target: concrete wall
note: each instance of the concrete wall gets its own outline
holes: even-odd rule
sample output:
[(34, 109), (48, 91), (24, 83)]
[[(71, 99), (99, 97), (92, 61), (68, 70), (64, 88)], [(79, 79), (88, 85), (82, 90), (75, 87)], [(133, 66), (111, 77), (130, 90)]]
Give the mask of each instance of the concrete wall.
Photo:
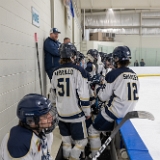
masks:
[(115, 41), (122, 42), (127, 45), (131, 47), (135, 47), (150, 48), (160, 48), (160, 45), (156, 42), (159, 42), (160, 40), (160, 36), (151, 36), (147, 35), (149, 36), (145, 35), (140, 36), (138, 35), (116, 35), (115, 40)]
[[(120, 35), (116, 35), (115, 38), (115, 47), (117, 42), (118, 42), (124, 45), (126, 45), (130, 47), (132, 53), (131, 66), (133, 66), (136, 59), (139, 63), (141, 59), (145, 59), (144, 60), (147, 66), (160, 66), (160, 46), (158, 42), (160, 41), (160, 36), (156, 35)], [(109, 53), (113, 51), (114, 47), (110, 46), (106, 47), (106, 45), (103, 45), (103, 42), (99, 42), (102, 43), (101, 48), (102, 48), (101, 50), (105, 52)], [(88, 43), (89, 39), (89, 35), (90, 31), (91, 30), (87, 29), (85, 31), (85, 39)]]
[(74, 29), (73, 40), (74, 45), (78, 48), (76, 49), (80, 51), (81, 45), (81, 38), (82, 34), (80, 26), (78, 25), (80, 22), (80, 17), (77, 17), (77, 15), (74, 19), (73, 25)]
[(68, 27), (67, 16), (67, 12), (62, 0), (54, 0), (54, 27), (58, 28), (58, 30), (62, 33), (59, 36), (59, 40), (62, 44), (63, 42), (64, 37), (69, 37), (71, 40), (72, 42), (72, 20), (71, 18), (70, 24)]
[[(74, 43), (78, 50), (80, 50), (81, 31), (78, 25), (78, 24), (80, 21), (80, 17), (77, 17), (76, 12), (74, 18), (72, 18), (70, 14), (70, 10), (67, 10), (67, 9), (64, 5), (62, 0), (54, 0), (54, 27), (58, 28), (61, 32), (61, 34), (59, 36), (59, 40), (62, 44), (65, 37), (69, 37), (70, 38), (72, 43)], [(67, 14), (67, 13), (69, 14), (69, 19)]]
[[(60, 42), (63, 42), (63, 37), (69, 37), (75, 44), (78, 50), (80, 49), (80, 42), (81, 32), (78, 26), (78, 22), (80, 22), (80, 18), (75, 14), (75, 19), (70, 18), (70, 23), (68, 23), (67, 18), (66, 9), (63, 4), (63, 0), (11, 0), (1, 0), (0, 5), (0, 105), (0, 143), (5, 134), (8, 132), (13, 125), (17, 124), (16, 111), (17, 104), (21, 98), (25, 95), (29, 93), (40, 93), (39, 81), (38, 72), (36, 51), (34, 39), (34, 33), (36, 32), (38, 35), (41, 72), (43, 85), (43, 94), (46, 95), (50, 87), (49, 80), (44, 70), (44, 62), (43, 43), (45, 39), (49, 36), (49, 31), (51, 27), (57, 27), (62, 33), (59, 38)], [(39, 12), (40, 18), (40, 29), (32, 25), (32, 18), (31, 9), (32, 5)]]
[(98, 49), (96, 50), (108, 53), (111, 53), (115, 47), (120, 46), (118, 45), (123, 45), (123, 43), (121, 42), (110, 42), (96, 41), (86, 41), (87, 48), (87, 52), (89, 49)]
[[(39, 80), (38, 76), (36, 52), (34, 38), (34, 34), (36, 31), (38, 35), (39, 45), (39, 50), (41, 66), (41, 71), (43, 76), (43, 80), (44, 88), (46, 88), (46, 76), (44, 71), (43, 58), (43, 43), (44, 39), (48, 36), (51, 25), (50, 0), (1, 0), (0, 5), (0, 143), (5, 134), (8, 132), (13, 125), (17, 124), (16, 111), (17, 104), (21, 98), (25, 95), (29, 93), (40, 93)], [(32, 6), (39, 12), (40, 18), (40, 29), (32, 25), (32, 21), (31, 6)]]

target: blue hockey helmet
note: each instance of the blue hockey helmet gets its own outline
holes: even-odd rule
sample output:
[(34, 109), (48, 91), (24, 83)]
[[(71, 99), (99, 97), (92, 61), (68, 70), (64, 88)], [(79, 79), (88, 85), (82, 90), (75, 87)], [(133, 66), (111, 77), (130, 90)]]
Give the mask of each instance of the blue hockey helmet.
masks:
[(99, 54), (101, 57), (101, 59), (103, 59), (105, 55), (105, 53), (103, 52), (99, 52)]
[(76, 55), (77, 54), (77, 50), (75, 46), (71, 43), (65, 43), (67, 44), (62, 44), (60, 47), (60, 54), (61, 58), (70, 58)]
[(89, 49), (87, 53), (87, 57), (91, 62), (95, 62), (94, 63), (98, 61), (99, 55), (98, 51), (95, 49), (91, 49), (90, 50)]
[(79, 55), (81, 59), (84, 59), (85, 58), (84, 54), (80, 52), (80, 55)]
[(131, 57), (131, 52), (129, 48), (130, 47), (124, 46), (119, 46), (115, 48), (113, 52), (113, 56), (114, 60), (116, 58), (120, 59), (117, 61), (122, 61), (129, 60)]
[(94, 59), (98, 59), (98, 55), (99, 55), (98, 51), (95, 49), (90, 49), (89, 51), (88, 49), (87, 55), (91, 55)]
[(83, 53), (82, 53), (79, 51), (77, 51), (76, 58), (76, 63), (80, 63), (81, 61), (84, 57), (83, 58)]
[[(39, 127), (39, 121), (40, 116), (47, 115), (45, 114), (50, 113), (53, 117), (52, 126), (46, 130), (45, 129), (45, 133), (49, 133), (54, 129), (58, 122), (57, 113), (54, 107), (52, 107), (50, 100), (49, 100), (45, 97), (39, 94), (28, 94), (22, 98), (18, 104), (17, 109), (17, 115), (19, 119), (23, 124), (29, 128), (29, 126), (31, 122), (33, 122)], [(35, 129), (39, 130), (39, 128), (31, 128), (29, 129)]]

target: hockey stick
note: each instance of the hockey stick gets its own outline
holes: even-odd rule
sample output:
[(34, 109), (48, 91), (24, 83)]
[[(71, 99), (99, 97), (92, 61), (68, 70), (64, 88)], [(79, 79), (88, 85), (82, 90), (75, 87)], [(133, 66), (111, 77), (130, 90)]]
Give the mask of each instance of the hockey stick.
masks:
[(42, 93), (42, 87), (41, 74), (40, 65), (39, 56), (38, 43), (37, 33), (36, 32), (34, 36), (35, 40), (36, 47), (37, 55), (37, 62), (39, 75), (39, 80), (41, 95)]
[(145, 111), (131, 111), (133, 112), (128, 112), (125, 117), (124, 117), (120, 123), (112, 132), (110, 136), (101, 147), (94, 157), (93, 156), (92, 160), (97, 160), (97, 159), (102, 153), (114, 137), (117, 133), (121, 127), (126, 121), (130, 119), (135, 118), (145, 119), (154, 120), (154, 116), (150, 113)]

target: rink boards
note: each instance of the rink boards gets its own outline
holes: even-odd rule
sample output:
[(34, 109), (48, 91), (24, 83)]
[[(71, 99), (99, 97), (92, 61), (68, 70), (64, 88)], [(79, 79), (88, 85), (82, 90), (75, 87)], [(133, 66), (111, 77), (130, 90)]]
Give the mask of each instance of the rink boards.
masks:
[[(160, 115), (159, 117), (160, 111), (160, 107), (159, 103), (160, 99), (160, 76), (154, 77), (148, 77), (144, 76), (146, 77), (141, 77), (139, 78), (140, 82), (140, 90), (139, 97), (140, 97), (139, 101), (136, 106), (135, 110), (142, 110), (147, 111), (153, 114), (155, 118), (155, 120), (154, 121), (138, 119), (132, 119), (129, 124), (126, 123), (122, 128), (120, 132), (121, 132), (123, 138), (124, 144), (125, 142), (126, 149), (131, 160), (160, 160)], [(132, 130), (134, 130), (133, 132), (132, 134)], [(137, 151), (136, 149), (137, 146)]]
[(160, 102), (160, 77), (156, 76), (158, 77), (145, 77), (139, 78), (140, 82), (140, 93), (139, 97), (140, 97), (138, 104), (137, 102), (136, 110), (144, 110), (150, 112), (154, 115), (155, 119), (155, 121), (143, 120), (136, 119), (132, 120), (131, 121), (136, 130), (146, 146), (153, 160), (160, 160), (160, 115)]

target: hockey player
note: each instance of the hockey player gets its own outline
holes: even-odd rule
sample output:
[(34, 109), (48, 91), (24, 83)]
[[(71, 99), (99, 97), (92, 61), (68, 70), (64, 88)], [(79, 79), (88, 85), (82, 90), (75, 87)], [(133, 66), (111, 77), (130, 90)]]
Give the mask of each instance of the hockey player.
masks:
[(22, 98), (17, 107), (17, 115), (19, 120), (19, 124), (11, 129), (9, 134), (7, 133), (2, 142), (0, 150), (0, 159), (5, 160), (11, 160), (15, 159), (22, 160), (52, 160), (52, 158), (50, 154), (51, 152), (51, 147), (53, 140), (53, 136), (52, 132), (58, 122), (56, 110), (51, 106), (51, 102), (46, 98), (41, 95), (37, 94), (28, 94)]
[[(89, 80), (91, 84), (91, 81), (98, 77), (102, 76), (103, 77), (105, 76), (106, 72), (105, 67), (104, 69), (104, 65), (101, 61), (101, 58), (97, 50), (95, 49), (90, 49), (89, 51), (88, 49), (87, 56), (88, 59), (87, 66), (85, 69), (89, 74)], [(95, 103), (97, 103), (98, 105), (96, 97), (92, 90), (90, 88), (90, 100), (91, 106), (95, 106)], [(92, 108), (93, 110), (93, 107)], [(95, 107), (94, 108), (95, 110)]]
[(104, 85), (100, 86), (96, 86), (95, 92), (99, 98), (103, 101), (107, 101), (107, 105), (97, 116), (95, 120), (89, 129), (89, 136), (92, 154), (93, 157), (97, 151), (101, 147), (101, 142), (99, 136), (101, 131), (111, 131), (113, 128), (114, 120), (118, 118), (123, 118), (129, 111), (133, 111), (136, 104), (139, 98), (138, 94), (139, 92), (139, 82), (138, 78), (136, 74), (133, 70), (129, 69), (128, 66), (130, 63), (129, 59), (131, 55), (130, 50), (128, 47), (124, 46), (120, 46), (116, 48), (115, 48), (113, 52), (113, 58), (115, 63), (116, 69), (115, 69), (111, 71), (106, 75)]
[[(88, 135), (86, 127), (86, 123), (85, 120), (90, 118), (90, 111), (91, 113), (89, 102), (89, 89), (87, 76), (86, 72), (82, 67), (78, 66), (73, 63), (74, 56), (77, 51), (75, 47), (75, 46), (70, 43), (66, 44), (64, 44), (61, 48), (60, 53), (61, 57), (60, 61), (61, 65), (57, 68), (54, 70), (51, 85), (51, 94), (50, 98), (53, 105), (57, 107), (57, 109), (59, 117), (59, 124), (60, 134), (62, 135), (63, 147), (63, 156), (65, 159), (74, 160), (79, 160), (80, 155), (84, 150), (85, 146), (86, 146), (88, 141), (87, 139)], [(73, 139), (75, 144), (72, 148), (72, 143), (71, 139)]]
[(97, 50), (95, 49), (92, 49), (88, 50), (87, 54), (88, 60), (87, 64), (86, 71), (88, 71), (91, 77), (92, 77), (97, 74), (99, 74), (103, 76), (107, 75), (106, 74), (106, 71), (102, 62), (101, 63), (101, 58)]
[(85, 58), (84, 54), (78, 51), (78, 57), (77, 61), (78, 61), (77, 65), (78, 65), (85, 69), (86, 67)]
[(115, 68), (114, 65), (112, 53), (111, 53), (107, 55), (106, 54), (105, 61), (105, 68), (107, 73), (111, 71)]
[(81, 59), (80, 66), (85, 69), (86, 68), (86, 64), (85, 57), (83, 53), (80, 54)]
[(99, 54), (101, 58), (101, 62), (103, 63), (104, 62), (105, 56), (107, 53), (101, 52), (99, 52)]

